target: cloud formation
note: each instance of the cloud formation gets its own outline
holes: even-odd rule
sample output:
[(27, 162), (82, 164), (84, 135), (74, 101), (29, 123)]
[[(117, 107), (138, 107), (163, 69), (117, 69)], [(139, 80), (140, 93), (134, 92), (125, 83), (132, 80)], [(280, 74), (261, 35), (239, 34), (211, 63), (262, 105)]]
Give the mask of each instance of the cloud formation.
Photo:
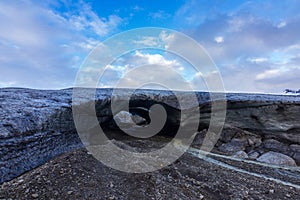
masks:
[[(174, 1), (172, 5), (162, 4), (158, 7), (143, 3), (125, 6), (127, 2), (122, 2), (120, 8), (108, 7), (106, 13), (99, 12), (93, 3), (64, 1), (14, 1), (2, 0), (0, 4), (0, 87), (16, 86), (21, 87), (48, 88), (62, 88), (72, 86), (78, 69), (83, 60), (96, 45), (114, 33), (141, 26), (150, 26), (154, 24), (169, 25), (165, 28), (174, 28), (187, 34), (200, 43), (208, 52), (219, 68), (227, 91), (260, 92), (272, 92), (281, 93), (285, 88), (300, 89), (300, 35), (300, 1), (296, 0), (280, 1), (274, 0), (258, 1), (254, 0), (246, 1), (189, 0), (184, 2)], [(171, 66), (179, 72), (194, 85), (204, 85), (200, 78), (214, 75), (189, 71), (186, 65), (179, 60), (162, 54), (138, 51), (133, 54), (124, 58), (108, 67), (106, 82), (101, 86), (108, 86), (126, 71), (132, 70), (134, 65), (147, 64), (158, 64), (164, 66)], [(165, 48), (178, 47), (183, 51), (190, 53), (190, 57), (196, 58), (200, 56), (188, 45), (170, 35), (162, 33), (159, 38), (147, 37), (141, 38), (136, 42), (150, 47), (165, 42)], [(170, 7), (176, 9), (171, 11)]]
[(42, 88), (60, 88), (72, 86), (76, 74), (76, 70), (89, 51), (99, 43), (99, 36), (104, 36), (110, 33), (121, 23), (121, 18), (115, 15), (108, 16), (107, 18), (101, 18), (95, 14), (87, 4), (83, 3), (79, 3), (80, 10), (74, 13), (67, 10), (63, 13), (58, 13), (47, 4), (45, 4), (29, 1), (0, 1), (0, 68), (1, 72), (0, 79), (0, 86), (12, 86)]
[[(281, 92), (286, 88), (292, 88), (296, 89), (300, 87), (300, 80), (294, 77), (299, 75), (300, 60), (298, 59), (300, 54), (300, 38), (298, 34), (300, 31), (300, 16), (298, 10), (300, 7), (299, 1), (276, 1), (276, 3), (272, 1), (256, 2), (249, 1), (238, 6), (228, 11), (224, 12), (224, 8), (215, 6), (214, 11), (211, 15), (205, 13), (205, 20), (200, 20), (198, 24), (197, 28), (191, 28), (187, 33), (200, 42), (212, 57), (222, 73), (225, 86), (228, 91), (261, 92)], [(182, 18), (186, 17), (189, 18), (194, 15), (199, 17), (200, 15), (195, 11), (195, 7), (204, 9), (205, 5), (198, 4), (196, 1), (190, 1), (179, 10), (183, 14)]]

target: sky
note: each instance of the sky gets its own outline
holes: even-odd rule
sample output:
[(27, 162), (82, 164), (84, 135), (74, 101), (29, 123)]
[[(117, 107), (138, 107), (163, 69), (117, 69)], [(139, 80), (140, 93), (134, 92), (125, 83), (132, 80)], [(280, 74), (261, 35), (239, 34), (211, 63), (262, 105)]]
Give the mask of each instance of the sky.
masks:
[[(95, 47), (114, 35), (132, 29), (146, 27), (158, 27), (176, 30), (182, 32), (196, 41), (205, 49), (216, 65), (223, 80), (225, 90), (229, 92), (243, 92), (282, 93), (284, 89), (300, 89), (300, 0), (268, 0), (262, 1), (218, 0), (182, 0), (162, 1), (154, 0), (150, 1), (126, 0), (121, 1), (113, 0), (109, 1), (89, 0), (85, 1), (57, 0), (47, 0), (43, 1), (33, 0), (1, 0), (0, 7), (0, 87), (24, 87), (44, 89), (58, 89), (72, 87), (79, 69), (86, 58)], [(135, 51), (108, 67), (107, 78), (101, 82), (101, 87), (110, 87), (111, 80), (121, 78), (131, 65), (150, 64), (157, 64), (163, 66), (171, 66), (183, 72), (185, 78), (197, 87), (202, 74), (196, 73), (186, 73), (188, 66), (183, 61), (176, 57), (154, 51)], [(174, 81), (171, 76), (169, 81)]]

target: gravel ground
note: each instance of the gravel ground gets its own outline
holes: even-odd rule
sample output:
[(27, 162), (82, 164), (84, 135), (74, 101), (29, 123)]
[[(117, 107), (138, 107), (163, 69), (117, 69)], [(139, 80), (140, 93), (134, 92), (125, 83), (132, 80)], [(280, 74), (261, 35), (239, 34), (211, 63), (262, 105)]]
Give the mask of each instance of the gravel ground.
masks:
[[(3, 183), (0, 187), (0, 199), (98, 199), (219, 199), (300, 199), (300, 190), (296, 188), (261, 178), (234, 171), (197, 158), (188, 153), (185, 154), (173, 164), (160, 170), (154, 172), (142, 174), (130, 174), (121, 172), (107, 167), (98, 161), (84, 149), (80, 149), (72, 152), (66, 153), (27, 173), (11, 181)], [(249, 169), (257, 173), (266, 171), (266, 169), (258, 165), (252, 165)], [(269, 173), (275, 178), (277, 173), (275, 169), (269, 169)], [(246, 170), (248, 165), (243, 164), (241, 167)], [(295, 179), (291, 180), (296, 184)], [(234, 161), (229, 161), (234, 165)]]

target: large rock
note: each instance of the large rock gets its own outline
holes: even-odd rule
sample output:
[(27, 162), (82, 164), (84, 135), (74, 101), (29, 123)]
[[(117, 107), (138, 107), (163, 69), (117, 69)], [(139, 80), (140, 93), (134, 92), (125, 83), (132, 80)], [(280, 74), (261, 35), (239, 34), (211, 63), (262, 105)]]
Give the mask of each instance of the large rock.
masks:
[(126, 111), (121, 111), (113, 117), (115, 121), (116, 122), (120, 124), (120, 125), (124, 125), (131, 126), (142, 124), (147, 122), (146, 119), (143, 118), (137, 115), (133, 115), (130, 113)]
[(232, 139), (229, 143), (225, 143), (221, 145), (218, 149), (222, 152), (230, 154), (233, 154), (239, 151), (241, 151), (245, 150), (246, 146), (247, 146), (247, 142), (246, 140), (236, 139)]
[(299, 102), (300, 98), (298, 97), (286, 96), (288, 97), (273, 95), (245, 95), (246, 99), (236, 97), (239, 101), (232, 100), (231, 97), (234, 98), (234, 95), (231, 94), (226, 96), (229, 97), (228, 106), (227, 116), (226, 121), (233, 126), (238, 127), (244, 130), (247, 130), (253, 133), (256, 133), (266, 138), (271, 138), (288, 143), (293, 143), (300, 144), (300, 126), (298, 122), (299, 120), (300, 105)]
[(232, 157), (241, 159), (245, 159), (249, 157), (248, 156), (246, 152), (244, 151), (240, 151), (236, 152), (236, 153), (232, 155)]
[(284, 154), (287, 155), (290, 153), (290, 149), (288, 145), (278, 141), (274, 139), (268, 139), (263, 141), (263, 147), (268, 150), (271, 151), (279, 152)]
[(300, 145), (292, 144), (288, 147), (290, 147), (290, 154), (292, 154), (292, 158), (296, 161), (297, 165), (300, 165)]
[(296, 166), (296, 164), (294, 160), (290, 157), (286, 155), (276, 152), (270, 151), (260, 156), (257, 160), (258, 161), (270, 164), (278, 165), (295, 166)]

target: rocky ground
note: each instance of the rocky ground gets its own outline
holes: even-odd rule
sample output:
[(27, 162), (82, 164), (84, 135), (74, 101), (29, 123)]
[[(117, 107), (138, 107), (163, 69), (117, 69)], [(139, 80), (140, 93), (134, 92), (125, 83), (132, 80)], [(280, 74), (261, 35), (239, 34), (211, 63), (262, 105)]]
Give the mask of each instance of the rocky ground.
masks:
[[(258, 165), (242, 165), (236, 161), (221, 161), (216, 158), (211, 157), (209, 158), (220, 163), (226, 163), (244, 170), (251, 172), (255, 171), (260, 176), (253, 176), (253, 175), (227, 168), (226, 166), (218, 165), (210, 161), (201, 159), (189, 153), (187, 153), (173, 164), (158, 171), (144, 174), (130, 174), (114, 170), (105, 166), (94, 158), (84, 148), (62, 155), (31, 171), (11, 181), (4, 183), (0, 186), (0, 199), (92, 199), (218, 199), (300, 199), (300, 185), (299, 172), (283, 170), (279, 174), (278, 169), (268, 168)], [(286, 178), (280, 183), (275, 180), (282, 180), (282, 176)], [(296, 174), (298, 178), (291, 176), (286, 175)], [(274, 180), (269, 180), (265, 177), (273, 178)]]
[[(226, 94), (227, 102), (227, 114), (224, 128), (215, 145), (212, 153), (205, 158), (200, 150), (207, 135), (211, 116), (211, 108), (209, 93), (196, 93), (201, 114), (200, 122), (197, 134), (190, 149), (178, 160), (169, 166), (154, 172), (143, 174), (130, 174), (117, 171), (107, 167), (95, 159), (85, 150), (79, 138), (73, 121), (72, 108), (72, 89), (47, 91), (26, 89), (11, 88), (0, 90), (0, 199), (300, 199), (300, 134), (299, 118), (300, 106), (300, 97), (291, 96), (248, 94)], [(131, 97), (130, 112), (124, 111), (126, 90), (121, 90), (119, 95), (113, 97), (111, 89), (103, 89), (96, 92), (96, 103), (95, 107), (98, 123), (109, 130), (107, 136), (119, 146), (131, 149), (142, 152), (150, 148), (158, 149), (165, 145), (170, 139), (179, 126), (180, 114), (195, 109), (195, 105), (187, 101), (185, 107), (180, 110), (175, 95), (168, 91), (140, 90)], [(138, 124), (149, 124), (149, 110), (151, 106), (158, 103), (162, 104), (168, 115), (165, 126), (154, 139), (146, 140), (133, 140), (118, 129), (114, 122), (118, 121), (125, 124), (132, 118)], [(196, 121), (195, 116), (187, 114), (183, 118), (183, 123), (188, 127)], [(110, 109), (110, 103), (113, 98), (118, 99), (118, 107), (117, 114), (113, 115)], [(92, 107), (87, 99), (83, 105), (85, 117), (90, 117)], [(190, 93), (181, 92), (179, 97), (189, 99)], [(136, 124), (129, 124), (130, 129), (135, 128)]]

